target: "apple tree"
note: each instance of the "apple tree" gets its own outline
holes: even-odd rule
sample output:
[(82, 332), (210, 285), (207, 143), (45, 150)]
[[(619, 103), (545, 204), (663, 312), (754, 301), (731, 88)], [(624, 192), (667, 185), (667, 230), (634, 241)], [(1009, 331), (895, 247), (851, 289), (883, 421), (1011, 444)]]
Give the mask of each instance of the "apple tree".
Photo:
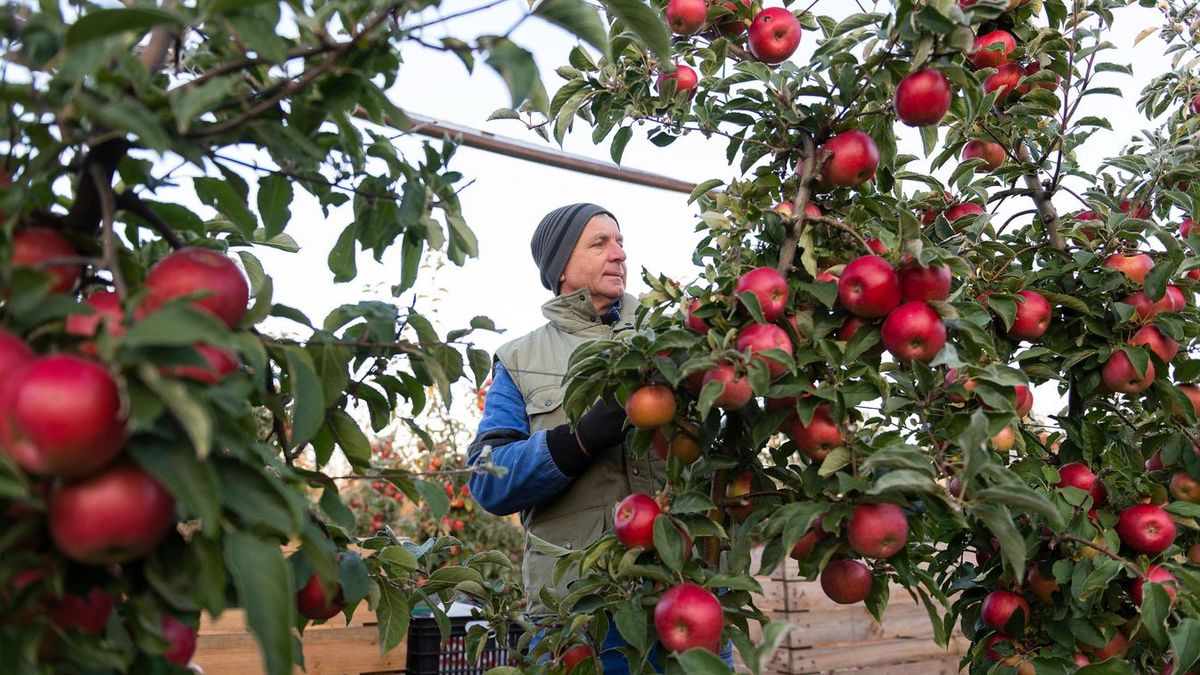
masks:
[[(610, 142), (615, 161), (639, 127), (660, 147), (697, 133), (725, 152), (736, 178), (704, 182), (690, 195), (700, 214), (695, 278), (680, 281), (647, 272), (636, 335), (584, 345), (572, 357), (566, 405), (577, 416), (602, 394), (626, 403), (635, 448), (667, 458), (668, 476), (661, 493), (631, 497), (616, 508), (615, 530), (585, 550), (559, 551), (561, 571), (580, 575), (538, 628), (548, 631), (531, 655), (556, 664), (585, 630), (595, 645), (614, 624), (638, 673), (656, 647), (669, 672), (726, 672), (713, 650), (730, 639), (753, 672), (764, 666), (784, 627), (767, 621), (759, 643), (749, 638), (749, 622), (768, 619), (751, 602), (758, 585), (748, 573), (770, 572), (789, 556), (837, 602), (862, 603), (881, 620), (895, 586), (926, 607), (939, 643), (959, 629), (972, 643), (963, 663), (971, 672), (1080, 673), (1188, 672), (1200, 658), (1199, 387), (1190, 349), (1198, 334), (1194, 293), (1200, 270), (1192, 219), (1200, 206), (1196, 138), (1200, 123), (1200, 84), (1195, 75), (1200, 16), (1193, 2), (1140, 2), (1162, 14), (1161, 36), (1175, 68), (1148, 81), (1138, 104), (1149, 122), (1127, 147), (1097, 165), (1080, 164), (1080, 149), (1111, 121), (1085, 112), (1115, 93), (1102, 79), (1131, 75), (1111, 44), (1125, 0), (898, 0), (893, 3), (798, 3), (784, 11), (752, 2), (604, 0), (609, 32), (600, 54), (580, 45), (569, 56), (545, 126), (532, 114), (529, 126), (561, 140), (573, 125)], [(1046, 419), (1030, 416), (1035, 389), (1066, 401)], [(791, 58), (801, 40), (816, 44), (805, 59)]]
[[(492, 598), (500, 609), (512, 592), (493, 594), (478, 570), (511, 564), (498, 552), (479, 552), (433, 571), (431, 561), (459, 544), (451, 535), (407, 543), (385, 527), (359, 532), (334, 478), (384, 481), (440, 519), (451, 506), (438, 476), (374, 465), (364, 422), (378, 430), (397, 418), (434, 446), (417, 421), (432, 386), (448, 401), (453, 383), (469, 378), (482, 387), (491, 365), (488, 354), (472, 345), (472, 333), (493, 328), (486, 317), (441, 334), (411, 301), (424, 253), (436, 251), (458, 265), (476, 254), (476, 238), (463, 220), (458, 194), (464, 175), (451, 167), (455, 142), (426, 142), (405, 153), (393, 141), (412, 125), (389, 96), (405, 45), (433, 45), (454, 15), (431, 17), (437, 2), (253, 2), (165, 0), (161, 3), (7, 3), (0, 10), (2, 158), (0, 165), (0, 377), (4, 388), (0, 456), (0, 659), (6, 672), (169, 672), (183, 670), (194, 649), (199, 616), (242, 607), (262, 650), (266, 672), (283, 675), (304, 662), (298, 637), (307, 623), (368, 606), (379, 614), (380, 646), (388, 651), (402, 642), (414, 604), (436, 605), (457, 590)], [(327, 264), (338, 283), (356, 278), (356, 254), (400, 251), (394, 302), (352, 301), (319, 318), (271, 299), (283, 276), (273, 276), (256, 253), (269, 249), (295, 253), (297, 229), (350, 212)], [(503, 33), (440, 40), (470, 68), (484, 63), (509, 83), (513, 104), (548, 105), (532, 55)], [(576, 0), (548, 0), (522, 17), (548, 21), (584, 35), (604, 34), (597, 14)], [(302, 197), (320, 208), (297, 209)]]

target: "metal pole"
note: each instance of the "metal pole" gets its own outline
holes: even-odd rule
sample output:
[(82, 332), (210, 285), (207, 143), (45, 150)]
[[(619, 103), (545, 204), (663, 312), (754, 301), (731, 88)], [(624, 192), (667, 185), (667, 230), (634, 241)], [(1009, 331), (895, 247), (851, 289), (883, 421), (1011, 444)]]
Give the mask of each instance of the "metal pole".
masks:
[(623, 168), (613, 164), (574, 154), (557, 151), (522, 141), (434, 119), (406, 111), (406, 115), (412, 123), (411, 131), (433, 138), (460, 138), (463, 145), (536, 163), (635, 184), (689, 194), (695, 189), (696, 184), (640, 170)]

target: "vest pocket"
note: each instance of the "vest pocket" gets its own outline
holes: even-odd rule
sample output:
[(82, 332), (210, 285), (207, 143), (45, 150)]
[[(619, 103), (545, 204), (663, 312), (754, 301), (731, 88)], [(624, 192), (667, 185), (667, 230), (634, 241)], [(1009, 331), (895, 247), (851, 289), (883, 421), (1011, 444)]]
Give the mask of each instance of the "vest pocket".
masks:
[[(528, 523), (528, 531), (539, 538), (572, 551), (582, 550), (593, 544), (611, 527), (614, 505), (602, 505)], [(523, 569), (523, 578), (529, 603), (529, 613), (533, 615), (549, 613), (539, 599), (541, 588), (551, 583), (558, 558), (540, 553), (532, 549), (527, 541)], [(565, 574), (556, 589), (560, 596), (564, 594), (569, 583), (579, 577), (574, 569)]]
[(565, 388), (558, 385), (550, 385), (535, 389), (526, 399), (526, 412), (531, 422), (531, 428), (536, 429), (540, 428), (535, 422), (536, 416), (554, 412), (561, 407), (565, 393)]

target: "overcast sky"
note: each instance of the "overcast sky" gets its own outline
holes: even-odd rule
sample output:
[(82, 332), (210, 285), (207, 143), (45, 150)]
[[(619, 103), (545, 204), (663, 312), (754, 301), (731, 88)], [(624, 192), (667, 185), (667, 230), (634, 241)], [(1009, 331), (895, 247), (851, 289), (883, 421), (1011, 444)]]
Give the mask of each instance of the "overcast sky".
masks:
[[(474, 182), (460, 194), (466, 219), (480, 239), (480, 257), (460, 269), (449, 266), (437, 276), (439, 318), (446, 327), (465, 325), (474, 314), (489, 314), (508, 335), (479, 338), (480, 346), (490, 349), (543, 323), (538, 307), (550, 296), (541, 286), (529, 250), (529, 236), (544, 213), (566, 203), (592, 200), (616, 213), (626, 238), (631, 292), (642, 292), (641, 267), (686, 281), (696, 276), (690, 258), (695, 242), (696, 209), (686, 204), (686, 195), (587, 176), (462, 147), (451, 166)], [(398, 278), (398, 257), (392, 252), (378, 265), (366, 253), (359, 258), (360, 278), (353, 283), (335, 285), (325, 263), (326, 254), (351, 216), (349, 207), (335, 211), (326, 222), (313, 201), (296, 200), (290, 233), (303, 245), (301, 257), (260, 252), (275, 280), (276, 301), (300, 307), (316, 320), (341, 303), (354, 302), (369, 294), (388, 299), (387, 286)], [(529, 142), (544, 143), (517, 121), (486, 122), (489, 113), (510, 103), (503, 81), (483, 64), (470, 76), (455, 56), (414, 45), (407, 48), (393, 100), (409, 111)], [(1106, 60), (1133, 65), (1135, 77), (1102, 74), (1100, 82), (1122, 88), (1125, 97), (1089, 96), (1079, 116), (1094, 114), (1108, 118), (1116, 132), (1097, 131), (1079, 156), (1085, 166), (1095, 167), (1100, 158), (1116, 154), (1133, 132), (1150, 126), (1135, 109), (1138, 92), (1151, 77), (1171, 67), (1156, 36), (1133, 46), (1134, 37), (1145, 28), (1158, 25), (1161, 17), (1155, 10), (1134, 7), (1117, 11), (1117, 31), (1109, 37), (1119, 50)], [(646, 127), (637, 128), (624, 154), (624, 165), (695, 182), (715, 177), (728, 180), (734, 173), (725, 160), (725, 143), (694, 135), (661, 149), (646, 141)], [(561, 82), (553, 70), (564, 63), (575, 41), (566, 31), (529, 19), (514, 33), (515, 42), (533, 50), (551, 96)], [(485, 13), (457, 20), (424, 36), (429, 40), (451, 35), (463, 38), (489, 32), (499, 33), (513, 24), (527, 5), (515, 0)], [(565, 151), (607, 160), (609, 147), (592, 145), (588, 125), (580, 121), (565, 143)], [(815, 11), (836, 16), (848, 14), (847, 3), (837, 0), (820, 0)], [(803, 60), (817, 45), (816, 35), (807, 32), (794, 59)], [(448, 0), (440, 10), (444, 16), (483, 3)], [(902, 150), (922, 156), (918, 135), (910, 132), (903, 138)], [(1039, 391), (1038, 409), (1049, 413), (1057, 403), (1048, 392)], [(1056, 200), (1064, 211), (1078, 210), (1079, 203), (1069, 196)], [(410, 152), (417, 144), (401, 139), (399, 147)]]

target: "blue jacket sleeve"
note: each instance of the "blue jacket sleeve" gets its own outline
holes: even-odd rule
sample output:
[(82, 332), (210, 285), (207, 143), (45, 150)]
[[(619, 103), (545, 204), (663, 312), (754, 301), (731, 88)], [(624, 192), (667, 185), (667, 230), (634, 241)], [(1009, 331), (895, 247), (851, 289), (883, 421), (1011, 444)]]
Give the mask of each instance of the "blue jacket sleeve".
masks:
[(491, 385), (486, 396), (483, 414), (476, 437), (468, 449), (468, 463), (473, 466), (485, 458), (508, 471), (503, 477), (487, 473), (473, 473), (469, 480), (469, 488), (476, 501), (488, 512), (498, 515), (506, 515), (527, 509), (554, 496), (569, 485), (572, 479), (561, 470), (551, 456), (544, 430), (531, 434), (524, 398), (511, 377), (500, 362), (496, 361)]

